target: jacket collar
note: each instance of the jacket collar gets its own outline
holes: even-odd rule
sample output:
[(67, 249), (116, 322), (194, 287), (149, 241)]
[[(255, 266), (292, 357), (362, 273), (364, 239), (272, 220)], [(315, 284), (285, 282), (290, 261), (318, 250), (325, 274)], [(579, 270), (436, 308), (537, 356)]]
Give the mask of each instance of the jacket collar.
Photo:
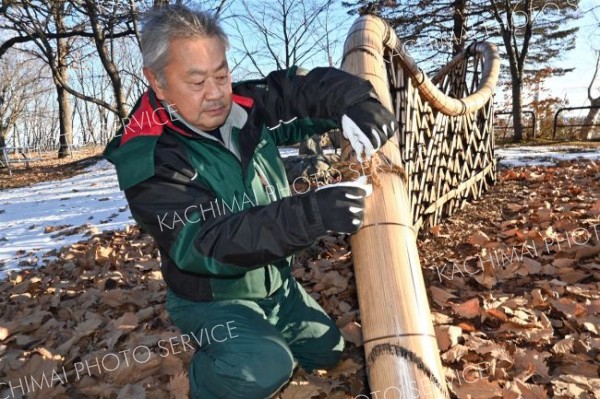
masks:
[(191, 136), (191, 134), (175, 124), (168, 114), (168, 112), (157, 100), (154, 92), (150, 89), (142, 95), (139, 104), (125, 121), (123, 121), (122, 135), (120, 143), (121, 146), (134, 138), (142, 136), (160, 136), (163, 132), (166, 125), (179, 133), (187, 136)]
[[(193, 131), (186, 122), (168, 106), (166, 107), (157, 99), (154, 90), (150, 89), (143, 94), (136, 107), (129, 117), (124, 120), (121, 135), (120, 145), (124, 145), (127, 142), (136, 137), (143, 136), (160, 136), (164, 131), (165, 126), (185, 136), (193, 137)], [(240, 128), (246, 122), (247, 114), (244, 110), (252, 108), (254, 104), (254, 99), (234, 94), (232, 96), (233, 101), (241, 107), (237, 110), (235, 126)], [(240, 112), (244, 114), (244, 116), (240, 115)]]

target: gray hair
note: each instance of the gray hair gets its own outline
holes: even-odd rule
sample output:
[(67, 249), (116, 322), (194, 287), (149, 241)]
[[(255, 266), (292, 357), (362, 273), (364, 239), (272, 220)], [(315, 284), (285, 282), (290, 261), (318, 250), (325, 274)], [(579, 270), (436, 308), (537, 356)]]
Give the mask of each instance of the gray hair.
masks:
[(170, 52), (170, 40), (177, 38), (188, 38), (217, 37), (224, 43), (226, 50), (229, 45), (228, 38), (219, 24), (217, 16), (207, 12), (194, 10), (182, 5), (166, 5), (159, 8), (154, 8), (143, 16), (143, 28), (141, 34), (141, 49), (143, 60), (143, 66), (148, 68), (154, 72), (160, 82), (164, 84), (164, 69), (167, 65)]

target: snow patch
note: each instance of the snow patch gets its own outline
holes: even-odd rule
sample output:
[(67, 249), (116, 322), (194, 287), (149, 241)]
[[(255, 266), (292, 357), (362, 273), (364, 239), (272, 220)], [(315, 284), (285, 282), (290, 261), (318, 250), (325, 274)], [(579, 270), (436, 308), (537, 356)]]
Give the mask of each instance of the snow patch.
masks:
[[(134, 222), (123, 193), (119, 189), (115, 170), (112, 164), (104, 159), (87, 168), (81, 174), (64, 180), (38, 183), (28, 187), (0, 191), (0, 278), (5, 277), (8, 271), (23, 268), (18, 264), (42, 265), (54, 258), (41, 256), (49, 251), (87, 239), (84, 235), (88, 229), (84, 227), (81, 232), (70, 235), (59, 234), (89, 223), (91, 229), (95, 227), (99, 232), (109, 230), (121, 229)], [(52, 231), (45, 233), (45, 229)]]

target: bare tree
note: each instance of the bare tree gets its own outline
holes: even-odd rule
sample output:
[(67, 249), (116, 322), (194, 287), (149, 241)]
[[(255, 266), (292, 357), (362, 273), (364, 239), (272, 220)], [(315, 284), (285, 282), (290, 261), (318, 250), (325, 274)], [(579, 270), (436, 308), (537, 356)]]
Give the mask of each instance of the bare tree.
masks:
[[(42, 50), (46, 56), (49, 63), (52, 67), (53, 77), (55, 82), (57, 94), (59, 110), (59, 124), (60, 128), (58, 157), (63, 158), (72, 153), (73, 135), (72, 113), (71, 100), (63, 82), (68, 82), (69, 74), (68, 57), (72, 44), (71, 40), (64, 38), (56, 38), (56, 46), (54, 51), (47, 41), (43, 42), (44, 46)], [(54, 17), (56, 32), (67, 32), (66, 18), (68, 18), (67, 3), (53, 0), (50, 4), (50, 14)]]
[(584, 120), (583, 125), (588, 125), (582, 127), (580, 135), (582, 139), (600, 139), (600, 130), (597, 126), (593, 126), (600, 115), (600, 94), (596, 97), (594, 97), (592, 91), (600, 69), (600, 51), (597, 51), (597, 58), (593, 76), (587, 89), (587, 96), (591, 106), (596, 108), (590, 108), (589, 112)]
[(22, 55), (15, 54), (8, 59), (0, 60), (0, 149), (7, 145), (9, 133), (14, 130), (20, 118), (24, 116), (28, 103), (33, 97), (46, 93), (41, 92), (35, 87), (39, 78), (39, 73), (40, 65), (31, 60), (24, 59)]
[[(15, 35), (0, 45), (0, 57), (11, 47), (19, 45), (45, 61), (51, 70), (57, 93), (60, 128), (60, 139), (59, 158), (67, 155), (73, 141), (72, 110), (70, 95), (102, 107), (122, 118), (128, 114), (121, 74), (113, 59), (115, 38), (133, 36), (137, 33), (138, 6), (142, 11), (148, 7), (148, 1), (141, 1), (125, 3), (110, 1), (100, 1), (96, 3), (90, 0), (54, 0), (46, 1), (14, 0), (10, 2), (3, 2), (3, 14), (0, 18), (0, 28)], [(69, 68), (74, 60), (69, 53), (79, 45), (89, 48), (89, 42), (95, 47), (94, 56), (98, 57), (111, 84), (113, 99), (94, 96), (74, 88), (69, 76)], [(93, 40), (83, 43), (82, 38)]]
[[(541, 9), (546, 12), (540, 15), (540, 7), (546, 7), (545, 3), (534, 0), (528, 0), (515, 6), (508, 0), (490, 0), (492, 8), (491, 12), (498, 25), (508, 61), (511, 78), (512, 104), (513, 127), (515, 132), (514, 137), (515, 142), (521, 141), (523, 137), (524, 126), (522, 120), (522, 93), (524, 77), (528, 61), (536, 61), (547, 60), (553, 56), (558, 56), (561, 52), (574, 48), (574, 35), (578, 28), (560, 28), (566, 19), (579, 17), (571, 4), (560, 4), (563, 6), (549, 10)], [(534, 41), (547, 43), (542, 54), (535, 54), (531, 53)], [(561, 48), (556, 46), (557, 42), (562, 44)]]
[[(25, 146), (29, 147), (33, 143), (33, 138), (29, 136), (34, 133), (37, 115), (44, 115), (46, 119), (45, 123), (39, 125), (46, 128), (51, 125), (47, 119), (57, 120), (57, 112), (55, 99), (52, 95), (53, 88), (52, 79), (48, 74), (44, 64), (39, 60), (24, 53), (12, 50), (9, 57), (0, 59), (0, 112), (0, 144), (17, 147)], [(49, 102), (55, 105), (53, 109), (46, 106)]]
[[(312, 63), (323, 53), (323, 65), (328, 63), (327, 55), (317, 43), (325, 42), (334, 29), (323, 21), (329, 8), (333, 5), (333, 0), (276, 0), (270, 3), (253, 0), (242, 0), (243, 12), (235, 15), (225, 21), (236, 30), (236, 38), (240, 45), (236, 50), (244, 55), (248, 60), (250, 65), (246, 70), (251, 74), (257, 74), (264, 76), (273, 69), (284, 69), (296, 65)], [(329, 29), (322, 29), (325, 25)]]
[[(137, 20), (137, 15), (130, 13), (128, 8), (120, 7), (118, 2), (113, 2), (109, 8), (103, 7), (92, 0), (83, 0), (81, 11), (89, 20), (93, 34), (93, 41), (99, 58), (111, 82), (116, 106), (116, 112), (120, 118), (125, 118), (128, 113), (128, 108), (126, 105), (122, 82), (118, 69), (113, 60), (111, 54), (112, 41), (108, 38), (113, 36), (121, 23), (131, 17), (133, 21)], [(130, 33), (134, 33), (132, 29)]]
[[(509, 76), (515, 136), (514, 141), (523, 140), (522, 106), (523, 82), (526, 75), (543, 68), (573, 48), (575, 43), (575, 34), (579, 28), (570, 23), (582, 17), (576, 1), (554, 2), (543, 0), (407, 0), (400, 2), (384, 0), (355, 0), (351, 2), (343, 1), (350, 7), (365, 11), (370, 4), (375, 4), (375, 8), (396, 30), (400, 38), (407, 43), (412, 42), (418, 46), (409, 45), (411, 53), (415, 50), (417, 60), (425, 65), (424, 69), (438, 69), (443, 63), (436, 56), (441, 53), (449, 55), (457, 52), (464, 48), (465, 43), (484, 40), (499, 45), (507, 72), (504, 76)], [(553, 72), (556, 76), (565, 73), (568, 69), (554, 68)], [(434, 56), (437, 66), (430, 68)]]

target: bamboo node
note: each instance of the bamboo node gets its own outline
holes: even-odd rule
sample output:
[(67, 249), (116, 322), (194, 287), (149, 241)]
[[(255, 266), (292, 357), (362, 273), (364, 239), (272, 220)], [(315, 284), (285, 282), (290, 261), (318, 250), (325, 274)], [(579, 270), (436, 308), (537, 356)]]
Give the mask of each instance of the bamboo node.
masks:
[(436, 386), (445, 398), (449, 399), (449, 394), (446, 388), (418, 355), (410, 350), (404, 347), (394, 344), (387, 343), (383, 344), (380, 344), (374, 347), (367, 358), (368, 364), (373, 364), (378, 357), (384, 354), (394, 355), (405, 359), (411, 362), (427, 376), (434, 386)]

